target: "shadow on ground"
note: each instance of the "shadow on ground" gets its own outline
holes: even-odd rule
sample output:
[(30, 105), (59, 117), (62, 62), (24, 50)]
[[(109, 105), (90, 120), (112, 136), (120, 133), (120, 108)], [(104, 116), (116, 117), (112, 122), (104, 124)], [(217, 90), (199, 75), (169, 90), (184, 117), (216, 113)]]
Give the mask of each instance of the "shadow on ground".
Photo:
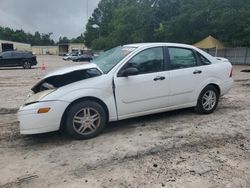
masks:
[[(181, 109), (183, 110), (178, 110), (174, 111), (161, 113), (150, 115), (134, 118), (109, 123), (101, 135), (106, 136), (113, 136), (110, 134), (121, 134), (127, 131), (131, 131), (131, 129), (135, 129), (138, 127), (142, 127), (153, 126), (151, 122), (158, 122), (166, 120), (166, 118), (174, 118), (178, 116), (185, 116), (191, 114), (193, 114), (192, 109)], [(19, 135), (18, 142), (21, 146), (29, 146), (46, 145), (50, 143), (54, 146), (68, 144), (76, 140), (72, 139), (67, 134), (62, 131), (56, 131), (58, 132), (54, 132), (34, 135), (29, 135), (25, 136)]]

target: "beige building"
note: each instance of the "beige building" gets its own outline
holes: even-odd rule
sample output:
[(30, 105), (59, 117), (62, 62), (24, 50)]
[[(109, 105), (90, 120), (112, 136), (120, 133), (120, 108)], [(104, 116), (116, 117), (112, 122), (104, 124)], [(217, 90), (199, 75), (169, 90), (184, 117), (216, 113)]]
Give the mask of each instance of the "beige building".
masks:
[(59, 49), (59, 55), (63, 55), (67, 53), (73, 52), (74, 51), (78, 51), (80, 52), (88, 49), (87, 48), (83, 43), (69, 43), (67, 44), (60, 44), (58, 45)]
[(0, 52), (7, 51), (11, 51), (15, 50), (20, 51), (31, 51), (31, 45), (29, 44), (16, 42), (3, 40), (0, 40)]
[(69, 52), (76, 51), (86, 50), (87, 49), (85, 45), (83, 43), (79, 43), (75, 44), (74, 43), (70, 43), (69, 46)]
[(87, 49), (85, 45), (82, 43), (76, 43), (78, 44), (72, 43), (68, 43), (70, 44), (60, 44), (57, 46), (32, 46), (32, 52), (37, 55), (63, 55), (67, 53), (68, 53), (75, 51), (79, 51), (80, 52)]
[(38, 55), (58, 55), (59, 53), (59, 47), (57, 46), (32, 46), (32, 53)]
[(57, 46), (32, 46), (32, 48), (30, 44), (16, 42), (10, 41), (0, 40), (0, 52), (7, 51), (14, 51), (12, 50), (21, 51), (32, 51), (34, 54), (39, 55), (63, 55), (70, 52), (77, 51), (81, 52), (88, 49), (86, 47), (83, 43), (76, 43), (60, 44)]

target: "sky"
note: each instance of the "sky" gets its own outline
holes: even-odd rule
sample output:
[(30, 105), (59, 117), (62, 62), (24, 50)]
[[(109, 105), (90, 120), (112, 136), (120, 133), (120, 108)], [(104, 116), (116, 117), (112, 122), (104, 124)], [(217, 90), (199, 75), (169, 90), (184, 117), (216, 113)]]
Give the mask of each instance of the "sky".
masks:
[(34, 33), (36, 31), (43, 33), (53, 32), (52, 38), (55, 40), (58, 40), (60, 36), (65, 36), (69, 38), (77, 37), (84, 32), (87, 21), (87, 16), (90, 17), (93, 11), (97, 6), (100, 0), (0, 0), (0, 26), (7, 27), (14, 29), (22, 29), (26, 32)]

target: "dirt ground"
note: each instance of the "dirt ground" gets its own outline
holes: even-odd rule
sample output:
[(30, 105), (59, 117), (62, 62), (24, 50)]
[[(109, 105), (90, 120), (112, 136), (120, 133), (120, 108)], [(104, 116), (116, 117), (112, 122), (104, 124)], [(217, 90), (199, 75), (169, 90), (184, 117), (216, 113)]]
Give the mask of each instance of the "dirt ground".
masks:
[[(212, 115), (197, 115), (190, 109), (181, 110), (136, 118), (109, 124), (104, 133), (96, 138), (84, 141), (75, 141), (60, 133), (53, 133), (35, 136), (23, 136), (19, 134), (16, 112), (34, 83), (45, 74), (59, 67), (72, 65), (74, 63), (61, 61), (61, 57), (51, 56), (39, 56), (39, 66), (30, 70), (24, 70), (20, 68), (0, 68), (0, 75), (0, 187), (4, 188), (23, 187), (75, 187), (85, 187), (89, 188), (96, 187), (153, 187), (204, 187), (224, 187), (231, 188), (250, 187), (250, 73), (242, 73), (241, 70), (250, 68), (245, 66), (234, 66), (234, 73), (235, 84), (231, 92), (222, 97), (217, 110)], [(44, 63), (47, 69), (43, 72), (39, 67)]]

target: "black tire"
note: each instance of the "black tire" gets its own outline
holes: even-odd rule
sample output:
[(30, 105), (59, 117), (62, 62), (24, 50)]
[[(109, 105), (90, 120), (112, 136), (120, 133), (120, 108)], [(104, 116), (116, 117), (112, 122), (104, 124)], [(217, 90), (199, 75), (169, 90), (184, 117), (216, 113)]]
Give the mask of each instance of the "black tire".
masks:
[[(95, 137), (101, 133), (106, 125), (107, 121), (107, 118), (106, 113), (104, 109), (99, 103), (92, 101), (82, 101), (75, 104), (73, 104), (67, 112), (66, 117), (66, 122), (65, 127), (68, 134), (72, 137), (76, 139), (82, 140), (83, 139), (89, 139)], [(94, 121), (95, 118), (100, 118), (98, 119)], [(94, 116), (98, 116), (99, 117), (94, 117)]]
[(23, 68), (26, 69), (31, 69), (32, 66), (30, 62), (28, 61), (24, 61), (23, 64)]
[[(202, 90), (199, 96), (196, 107), (195, 106), (195, 111), (200, 114), (209, 114), (213, 113), (216, 108), (218, 104), (219, 98), (219, 93), (218, 89), (211, 85), (208, 85)], [(211, 93), (211, 97), (212, 98), (208, 99), (210, 95)]]

